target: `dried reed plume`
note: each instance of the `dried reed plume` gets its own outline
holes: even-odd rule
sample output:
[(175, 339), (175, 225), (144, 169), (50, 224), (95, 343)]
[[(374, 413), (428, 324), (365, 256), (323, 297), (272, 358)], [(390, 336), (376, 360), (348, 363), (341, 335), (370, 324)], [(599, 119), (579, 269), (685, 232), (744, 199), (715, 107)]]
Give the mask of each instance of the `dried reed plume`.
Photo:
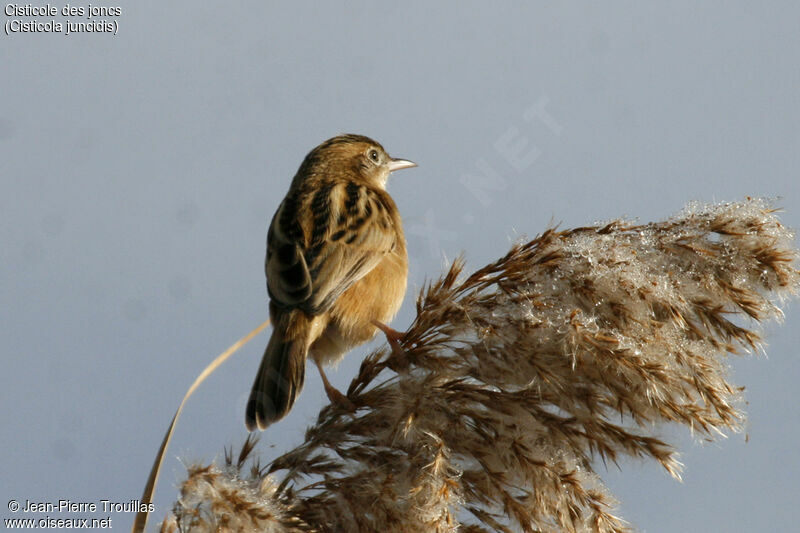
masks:
[(301, 445), (263, 467), (245, 467), (254, 442), (249, 439), (236, 460), (229, 451), (225, 465), (192, 466), (172, 514), (162, 523), (162, 531), (190, 530), (355, 532), (482, 531), (628, 531), (627, 523), (613, 514), (615, 503), (594, 470), (594, 459), (616, 462), (621, 456), (653, 458), (677, 478), (681, 467), (673, 447), (652, 435), (657, 423), (678, 422), (706, 439), (742, 428), (742, 388), (729, 383), (725, 354), (759, 350), (758, 322), (782, 316), (774, 301), (799, 290), (800, 280), (792, 232), (780, 224), (767, 202), (749, 199), (740, 203), (690, 207), (666, 222), (636, 226), (622, 221), (564, 231), (549, 230), (528, 243), (513, 246), (506, 256), (464, 278), (460, 259), (441, 279), (424, 287), (417, 300), (417, 317), (406, 333), (400, 351), (378, 350), (366, 358), (347, 392), (357, 412), (326, 405)]

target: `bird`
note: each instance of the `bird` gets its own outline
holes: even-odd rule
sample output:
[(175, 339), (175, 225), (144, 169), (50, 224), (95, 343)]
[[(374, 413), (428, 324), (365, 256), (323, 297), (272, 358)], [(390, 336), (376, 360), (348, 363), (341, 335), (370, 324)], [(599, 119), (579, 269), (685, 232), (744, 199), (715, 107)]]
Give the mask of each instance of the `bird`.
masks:
[(379, 331), (383, 331), (393, 348), (397, 347), (401, 334), (387, 325), (400, 309), (406, 292), (408, 261), (405, 237), (398, 208), (385, 188), (391, 172), (418, 166), (413, 161), (390, 157), (381, 144), (363, 135), (341, 134), (325, 141), (310, 151), (302, 162), (272, 219), (268, 232), (265, 266), (272, 331), (253, 384), (246, 409), (245, 424), (249, 431), (262, 430), (287, 415), (304, 385), (306, 361), (310, 358), (317, 366), (327, 395), (332, 403), (354, 409), (352, 402), (330, 384), (322, 366), (338, 363), (349, 350), (372, 339)]

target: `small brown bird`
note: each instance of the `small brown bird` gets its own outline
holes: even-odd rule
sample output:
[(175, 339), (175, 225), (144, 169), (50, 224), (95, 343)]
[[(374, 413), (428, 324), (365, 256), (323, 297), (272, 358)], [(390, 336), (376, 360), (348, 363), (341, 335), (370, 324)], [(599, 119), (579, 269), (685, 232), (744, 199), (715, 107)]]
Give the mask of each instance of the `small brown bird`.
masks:
[(331, 401), (348, 406), (353, 404), (329, 383), (322, 366), (338, 362), (348, 350), (372, 339), (379, 328), (395, 343), (399, 334), (385, 325), (398, 311), (404, 298), (408, 271), (406, 244), (398, 209), (385, 188), (390, 172), (416, 166), (412, 161), (391, 158), (380, 144), (364, 136), (348, 134), (329, 139), (312, 150), (301, 164), (284, 199), (273, 217), (267, 236), (266, 272), (273, 332), (265, 351), (247, 405), (245, 422), (248, 430), (263, 429), (288, 413), (304, 383), (306, 358), (310, 357), (317, 365), (327, 394)]

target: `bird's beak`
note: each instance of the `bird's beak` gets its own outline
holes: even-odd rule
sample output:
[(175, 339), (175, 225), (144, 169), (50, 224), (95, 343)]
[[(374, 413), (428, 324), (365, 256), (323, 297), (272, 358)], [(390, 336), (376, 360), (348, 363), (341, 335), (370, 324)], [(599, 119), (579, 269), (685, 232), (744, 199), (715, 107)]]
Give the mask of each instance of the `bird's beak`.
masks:
[(418, 165), (413, 162), (408, 160), (398, 159), (392, 159), (388, 164), (389, 171), (391, 172), (402, 169), (415, 167)]

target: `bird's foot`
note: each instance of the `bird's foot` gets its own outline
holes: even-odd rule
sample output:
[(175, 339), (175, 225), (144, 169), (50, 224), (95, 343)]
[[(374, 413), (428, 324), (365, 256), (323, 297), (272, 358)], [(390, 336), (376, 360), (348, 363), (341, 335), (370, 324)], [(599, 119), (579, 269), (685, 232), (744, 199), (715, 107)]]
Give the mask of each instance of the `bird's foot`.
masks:
[(404, 333), (398, 331), (379, 321), (373, 320), (372, 323), (383, 332), (392, 350), (395, 355), (400, 355), (405, 353), (399, 342), (403, 337)]
[(317, 363), (317, 366), (323, 383), (324, 389), (329, 400), (332, 404), (348, 412), (356, 412), (356, 407), (353, 403), (347, 396), (343, 394), (330, 383), (323, 369), (321, 364)]
[(347, 396), (334, 387), (328, 384), (325, 388), (325, 391), (331, 403), (336, 406), (345, 411), (352, 412), (356, 412), (356, 406)]
[(381, 322), (373, 320), (372, 323), (383, 332), (392, 351), (395, 360), (400, 363), (400, 366), (406, 367), (408, 364), (407, 354), (400, 344), (400, 340), (404, 337), (404, 333), (396, 330)]

